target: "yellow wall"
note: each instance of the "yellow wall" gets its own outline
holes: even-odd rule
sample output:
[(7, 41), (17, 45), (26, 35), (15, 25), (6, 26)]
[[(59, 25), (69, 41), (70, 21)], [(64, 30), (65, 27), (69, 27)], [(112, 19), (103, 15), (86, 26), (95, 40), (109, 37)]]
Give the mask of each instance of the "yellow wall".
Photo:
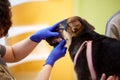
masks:
[[(20, 27), (24, 26), (24, 27), (28, 25), (32, 25), (34, 28), (34, 25), (46, 25), (46, 24), (51, 26), (52, 25), (59, 21), (69, 17), (72, 16), (73, 16), (73, 0), (47, 0), (49, 1), (37, 2), (30, 2), (22, 4), (12, 7), (12, 15), (13, 15), (12, 19), (13, 23), (13, 27)], [(14, 66), (9, 67), (12, 73), (13, 73), (17, 80), (35, 80), (33, 79), (37, 76), (36, 74), (40, 71), (41, 67), (42, 64), (36, 64), (41, 61), (35, 61), (33, 58), (33, 61), (28, 62), (24, 62)], [(74, 80), (74, 70), (72, 62), (69, 56), (69, 53), (67, 53), (65, 57), (58, 61), (56, 63), (52, 71), (51, 78), (51, 80)], [(30, 35), (25, 36), (26, 33), (23, 34), (25, 35), (21, 34), (16, 36), (10, 37), (12, 38), (6, 39), (8, 45), (14, 44), (19, 41), (22, 40), (21, 38), (24, 38)], [(39, 45), (32, 53), (32, 54), (36, 54), (36, 53), (41, 55), (47, 51), (50, 52), (52, 48), (50, 46), (49, 49), (45, 46), (44, 47), (44, 48), (45, 49), (41, 49), (41, 45)], [(48, 44), (46, 43), (41, 42), (43, 47), (43, 45), (45, 45), (47, 44), (48, 47)], [(28, 67), (31, 67), (31, 69), (28, 69)], [(35, 68), (35, 64), (36, 66), (38, 68)], [(35, 71), (32, 70), (35, 69)], [(35, 73), (34, 74), (34, 75), (31, 74)], [(20, 38), (18, 38), (19, 36)], [(41, 50), (45, 50), (43, 51)], [(48, 52), (47, 54), (49, 54)]]
[(95, 26), (97, 32), (104, 34), (105, 30), (105, 28), (107, 21), (112, 15), (113, 14), (117, 11), (120, 10), (120, 0), (75, 0), (74, 6), (75, 10), (74, 8), (75, 15), (78, 15), (84, 18), (89, 22)]
[(67, 18), (73, 15), (73, 0), (47, 0), (49, 1), (37, 2), (32, 2), (26, 3), (16, 6), (12, 8), (13, 16), (12, 18), (13, 22), (13, 26), (16, 25), (23, 25), (38, 24), (46, 24), (46, 23), (50, 25), (54, 24), (54, 23), (59, 21), (60, 20)]

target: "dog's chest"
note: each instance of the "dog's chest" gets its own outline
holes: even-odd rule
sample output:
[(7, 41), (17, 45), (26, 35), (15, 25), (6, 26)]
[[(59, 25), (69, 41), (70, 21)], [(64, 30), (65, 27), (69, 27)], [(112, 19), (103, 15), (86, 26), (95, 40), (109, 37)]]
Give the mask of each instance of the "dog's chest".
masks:
[[(78, 76), (77, 75), (78, 79), (79, 80), (90, 80), (90, 75), (87, 63), (86, 54), (86, 46), (82, 51), (77, 60), (76, 67), (75, 65), (75, 70)], [(72, 58), (73, 61), (74, 59), (74, 57), (77, 51), (81, 44), (80, 40), (79, 43), (77, 42), (78, 43), (74, 42), (72, 43), (69, 49), (71, 58)]]
[[(78, 76), (78, 80), (91, 80), (90, 72), (88, 66), (88, 64), (86, 56), (86, 47), (85, 45), (82, 51), (81, 51), (79, 56), (76, 62), (75, 70)], [(80, 47), (83, 41), (78, 40), (74, 40), (76, 41), (73, 41), (69, 49), (71, 58), (72, 58), (73, 61), (74, 59), (74, 58), (76, 54), (76, 53)], [(95, 48), (97, 49), (93, 51), (98, 51), (100, 50), (96, 50), (99, 48)], [(97, 43), (96, 45), (98, 45)]]

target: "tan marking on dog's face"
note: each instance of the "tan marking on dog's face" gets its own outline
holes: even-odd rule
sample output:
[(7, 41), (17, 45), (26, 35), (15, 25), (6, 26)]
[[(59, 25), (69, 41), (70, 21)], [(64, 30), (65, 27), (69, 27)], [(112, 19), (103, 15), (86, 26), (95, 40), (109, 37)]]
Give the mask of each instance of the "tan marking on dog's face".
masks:
[[(60, 23), (59, 28), (61, 28), (59, 31), (59, 32), (61, 35), (66, 41), (66, 42), (65, 46), (68, 50), (71, 43), (71, 35), (65, 30), (63, 25), (61, 24)], [(62, 28), (63, 28), (63, 29), (62, 30)]]
[(77, 36), (77, 35), (82, 28), (82, 25), (79, 20), (78, 17), (74, 16), (75, 17), (72, 17), (67, 20), (68, 27), (68, 31), (72, 36), (73, 37)]

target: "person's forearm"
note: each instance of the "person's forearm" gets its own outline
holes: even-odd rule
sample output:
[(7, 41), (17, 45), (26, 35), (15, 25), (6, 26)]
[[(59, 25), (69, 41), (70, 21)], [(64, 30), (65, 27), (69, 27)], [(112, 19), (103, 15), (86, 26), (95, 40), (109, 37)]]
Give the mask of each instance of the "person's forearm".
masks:
[[(11, 47), (7, 47), (6, 50), (6, 54), (8, 55), (5, 55), (5, 61), (10, 62), (15, 62), (20, 60), (24, 58), (36, 47), (38, 43), (32, 41), (28, 38), (24, 40), (15, 44)], [(11, 53), (12, 53), (12, 54), (11, 55)]]
[(54, 48), (51, 52), (47, 59), (46, 60), (45, 64), (39, 74), (37, 78), (35, 79), (38, 80), (49, 80), (50, 75), (52, 68), (53, 67), (55, 62), (62, 57), (65, 56), (66, 50), (67, 48), (64, 47), (66, 42), (65, 40), (61, 40), (63, 41), (59, 41), (61, 42), (56, 46)]
[(49, 80), (50, 75), (52, 68), (52, 66), (50, 65), (45, 65), (40, 72), (37, 77), (36, 80)]

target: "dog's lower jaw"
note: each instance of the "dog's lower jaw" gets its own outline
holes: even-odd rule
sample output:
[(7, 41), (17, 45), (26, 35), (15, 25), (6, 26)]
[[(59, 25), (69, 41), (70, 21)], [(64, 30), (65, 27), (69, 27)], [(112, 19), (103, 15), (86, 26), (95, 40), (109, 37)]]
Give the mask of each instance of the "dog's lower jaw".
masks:
[(69, 49), (69, 47), (71, 44), (72, 37), (71, 36), (67, 31), (63, 30), (61, 34), (66, 41), (65, 47), (68, 49)]

